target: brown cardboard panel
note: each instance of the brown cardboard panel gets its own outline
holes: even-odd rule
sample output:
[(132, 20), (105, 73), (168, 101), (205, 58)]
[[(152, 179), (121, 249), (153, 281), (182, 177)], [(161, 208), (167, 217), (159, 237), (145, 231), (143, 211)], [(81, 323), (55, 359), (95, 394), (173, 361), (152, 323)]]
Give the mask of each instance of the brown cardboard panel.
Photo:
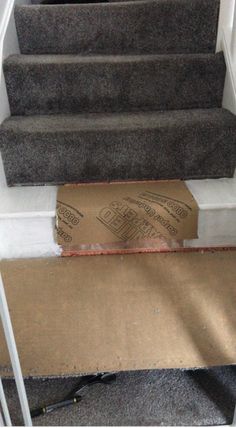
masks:
[(179, 248), (183, 239), (192, 239), (197, 238), (198, 215), (198, 207), (196, 202), (184, 182), (177, 181), (153, 182), (72, 185), (60, 187), (58, 192), (57, 203), (57, 242), (63, 247), (64, 251), (81, 252), (91, 251), (98, 252), (102, 251), (107, 252), (118, 249), (154, 249), (167, 250), (173, 248)]
[[(144, 254), (12, 261), (0, 263), (24, 374), (36, 376), (66, 375), (100, 371), (113, 371), (139, 369), (184, 367), (201, 367), (236, 363), (236, 252)], [(7, 353), (2, 334), (0, 340), (0, 360), (1, 374), (7, 376), (10, 372)]]

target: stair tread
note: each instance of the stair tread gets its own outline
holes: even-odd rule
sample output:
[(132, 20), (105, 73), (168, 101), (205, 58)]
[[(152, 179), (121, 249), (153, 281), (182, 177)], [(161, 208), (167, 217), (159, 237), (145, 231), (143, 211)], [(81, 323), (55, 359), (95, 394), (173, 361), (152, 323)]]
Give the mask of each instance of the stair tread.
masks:
[[(43, 402), (52, 397), (53, 385), (57, 385), (56, 397), (61, 395), (79, 380), (66, 379), (83, 373), (120, 372), (117, 384), (106, 388), (101, 386), (90, 392), (91, 396), (86, 398), (80, 421), (99, 422), (103, 419), (118, 425), (156, 422), (169, 420), (167, 411), (171, 412), (171, 419), (188, 421), (191, 410), (208, 424), (214, 420), (230, 420), (229, 411), (233, 411), (235, 367), (228, 367), (228, 376), (218, 375), (208, 367), (235, 364), (235, 275), (236, 251), (213, 252), (206, 253), (117, 255), (97, 257), (44, 258), (37, 260), (2, 261), (1, 268), (6, 286), (6, 292), (13, 320), (16, 340), (20, 351), (23, 374), (28, 377), (62, 377), (60, 383), (45, 382), (41, 387), (45, 395)], [(1, 334), (1, 375), (7, 377), (12, 376), (12, 371), (5, 368), (10, 366), (7, 348)], [(65, 410), (52, 418), (60, 423), (81, 416), (79, 406), (73, 410)], [(180, 370), (176, 371), (171, 380), (164, 376), (163, 370), (158, 372), (158, 378), (150, 375), (152, 369), (184, 369), (185, 382), (181, 378)], [(92, 401), (96, 403), (92, 412), (102, 412), (96, 417), (82, 417)], [(126, 374), (123, 370), (139, 370), (150, 369), (142, 373), (138, 380)], [(43, 395), (38, 384), (28, 383), (29, 389)], [(158, 391), (163, 388), (166, 396), (158, 400)], [(185, 371), (190, 368), (203, 367), (203, 371)], [(196, 387), (203, 388), (204, 396)], [(123, 397), (118, 398), (122, 389)], [(129, 390), (133, 395), (128, 399)], [(40, 425), (41, 418), (35, 422)], [(32, 400), (39, 401), (31, 395)], [(217, 411), (217, 417), (212, 414)], [(48, 422), (51, 416), (46, 416)]]
[(134, 129), (157, 128), (169, 126), (176, 127), (197, 125), (202, 126), (207, 123), (212, 124), (217, 127), (228, 127), (233, 126), (236, 130), (236, 117), (227, 110), (219, 107), (214, 109), (196, 109), (169, 111), (135, 112), (133, 113), (101, 113), (79, 114), (40, 115), (30, 116), (12, 116), (4, 121), (1, 127), (0, 132), (11, 131), (15, 132), (40, 133), (68, 132), (69, 133), (84, 131), (96, 132), (98, 130), (107, 130), (118, 129), (121, 131), (127, 129)]

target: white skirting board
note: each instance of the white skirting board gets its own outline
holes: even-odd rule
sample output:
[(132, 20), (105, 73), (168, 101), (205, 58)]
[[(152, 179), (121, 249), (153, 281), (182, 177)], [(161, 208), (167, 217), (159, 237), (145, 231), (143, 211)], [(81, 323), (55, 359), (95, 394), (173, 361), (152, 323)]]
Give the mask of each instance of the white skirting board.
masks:
[[(59, 256), (62, 253), (60, 247), (55, 243), (54, 236), (57, 187), (53, 186), (18, 187), (12, 188), (8, 188), (2, 179), (0, 189), (0, 259)], [(236, 246), (236, 177), (232, 179), (200, 180), (188, 181), (187, 184), (198, 204), (199, 208), (199, 218), (198, 231), (199, 239), (189, 241), (185, 241), (185, 247)], [(2, 165), (0, 160), (0, 176), (3, 176)]]
[(199, 208), (198, 233), (199, 239), (189, 241), (185, 241), (185, 247), (200, 247), (223, 246), (236, 246), (236, 177), (232, 179), (198, 180), (193, 180), (186, 182), (188, 187), (198, 204)]

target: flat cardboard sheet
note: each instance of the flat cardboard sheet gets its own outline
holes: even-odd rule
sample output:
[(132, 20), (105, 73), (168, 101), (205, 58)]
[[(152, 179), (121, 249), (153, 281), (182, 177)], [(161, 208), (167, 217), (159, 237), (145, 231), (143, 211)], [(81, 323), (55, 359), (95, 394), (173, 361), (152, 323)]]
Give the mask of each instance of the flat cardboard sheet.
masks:
[[(117, 371), (139, 369), (202, 367), (236, 363), (236, 251), (223, 251), (225, 252), (145, 254), (28, 260), (2, 262), (0, 266), (3, 276), (24, 375), (29, 376), (53, 376), (105, 371)], [(4, 376), (12, 374), (2, 333), (0, 337), (0, 373)]]
[(177, 248), (182, 246), (183, 239), (197, 239), (198, 217), (198, 206), (191, 193), (184, 182), (178, 181), (160, 181), (158, 182), (145, 182), (101, 184), (72, 185), (59, 187), (57, 201), (57, 243), (62, 246), (64, 252), (84, 252), (88, 251), (99, 252), (103, 250), (113, 252), (117, 249), (159, 249)]

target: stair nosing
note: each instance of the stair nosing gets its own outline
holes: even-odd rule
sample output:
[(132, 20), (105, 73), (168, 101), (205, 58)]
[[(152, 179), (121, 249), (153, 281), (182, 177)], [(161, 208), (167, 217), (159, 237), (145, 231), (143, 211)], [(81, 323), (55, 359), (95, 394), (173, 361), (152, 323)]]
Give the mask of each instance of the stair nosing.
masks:
[(173, 60), (185, 60), (189, 59), (206, 60), (217, 60), (223, 57), (223, 51), (215, 53), (174, 54), (145, 54), (137, 55), (139, 54), (109, 55), (104, 54), (96, 55), (66, 54), (15, 54), (11, 55), (5, 59), (4, 64), (31, 64), (35, 65), (52, 64), (60, 64), (86, 63), (91, 62), (104, 63), (113, 62), (111, 63), (134, 62), (147, 62)]
[[(172, 113), (181, 115), (181, 113), (186, 115), (185, 127), (188, 121), (190, 126), (192, 126), (193, 113), (197, 113), (201, 116), (196, 118), (196, 123), (202, 123), (202, 120), (205, 114), (211, 112), (217, 114), (223, 114), (226, 118), (225, 125), (229, 128), (234, 116), (227, 110), (223, 108), (209, 108), (207, 109), (195, 109), (163, 111), (131, 112), (110, 113), (62, 114), (45, 115), (25, 116), (11, 116), (3, 122), (0, 132), (10, 132), (15, 134), (22, 133), (35, 134), (67, 132), (65, 128), (59, 126), (57, 129), (54, 128), (52, 122), (58, 119), (67, 120), (69, 125), (70, 120), (74, 121), (77, 120), (77, 127), (73, 128), (68, 128), (68, 132), (96, 132), (98, 129), (107, 130), (109, 131), (116, 128), (122, 131), (127, 129), (131, 130), (146, 129), (155, 129), (167, 125), (163, 122), (162, 124), (153, 121), (153, 119), (151, 124), (148, 119), (156, 115), (165, 120), (169, 117), (175, 119), (172, 124), (172, 127), (179, 126), (179, 122), (183, 123), (182, 117), (174, 117)], [(118, 122), (119, 118), (127, 118), (127, 116), (131, 117), (136, 117), (143, 116), (143, 121), (130, 124), (127, 121), (126, 123)], [(41, 129), (32, 128), (31, 120), (36, 124), (46, 119), (48, 122), (48, 128), (45, 128), (45, 126)], [(118, 119), (116, 123), (102, 124), (99, 120), (105, 118), (108, 120), (112, 118)], [(11, 129), (11, 124), (15, 125), (17, 129)], [(24, 129), (20, 129), (21, 123)], [(213, 114), (212, 119), (214, 120), (215, 115)], [(82, 119), (83, 123), (78, 120)], [(209, 122), (209, 114), (207, 119)]]

